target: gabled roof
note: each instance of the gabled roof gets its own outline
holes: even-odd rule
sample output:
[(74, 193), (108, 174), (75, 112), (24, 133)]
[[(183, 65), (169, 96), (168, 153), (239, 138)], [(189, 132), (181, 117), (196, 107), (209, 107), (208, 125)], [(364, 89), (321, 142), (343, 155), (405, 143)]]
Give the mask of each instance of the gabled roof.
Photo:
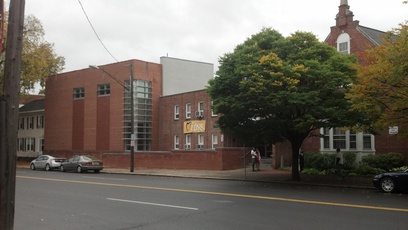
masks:
[(357, 30), (359, 31), (368, 39), (375, 45), (377, 46), (381, 44), (382, 42), (382, 37), (385, 33), (385, 32), (370, 28), (358, 25)]
[(44, 111), (45, 109), (45, 99), (40, 99), (38, 100), (34, 100), (26, 104), (18, 110), (20, 111), (18, 112), (29, 112), (40, 111)]
[(19, 99), (19, 103), (23, 105), (28, 103), (34, 100), (44, 99), (45, 97), (45, 95), (20, 95)]

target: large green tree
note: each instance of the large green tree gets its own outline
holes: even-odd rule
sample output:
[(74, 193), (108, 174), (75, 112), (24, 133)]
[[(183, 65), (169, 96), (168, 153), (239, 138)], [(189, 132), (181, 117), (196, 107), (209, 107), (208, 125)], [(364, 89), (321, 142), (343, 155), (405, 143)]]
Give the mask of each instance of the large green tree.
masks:
[(399, 126), (399, 134), (408, 135), (408, 46), (408, 25), (404, 24), (399, 27), (385, 34), (381, 45), (366, 51), (360, 55), (366, 65), (357, 66), (358, 70), (358, 75), (357, 82), (352, 85), (350, 93), (346, 96), (353, 102), (353, 109), (364, 111), (374, 122), (373, 126), (377, 127), (377, 129), (388, 128), (388, 126)]
[[(342, 55), (329, 45), (319, 42), (313, 34), (304, 32), (297, 32), (286, 38), (276, 31), (269, 28), (264, 29), (236, 47), (233, 52), (220, 57), (220, 66), (216, 77), (210, 81), (207, 90), (213, 101), (213, 109), (221, 115), (218, 121), (223, 132), (231, 134), (244, 140), (248, 143), (252, 144), (266, 136), (274, 142), (283, 141), (290, 141), (292, 148), (292, 165), (298, 165), (298, 158), (299, 150), (304, 140), (316, 130), (322, 127), (341, 127), (353, 125), (361, 116), (356, 112), (350, 112), (350, 103), (345, 99), (345, 95), (353, 81), (357, 71), (351, 65), (356, 59), (348, 55)], [(292, 167), (292, 180), (300, 180), (298, 167)]]
[[(23, 38), (22, 63), (21, 84), (20, 92), (24, 94), (34, 89), (37, 82), (43, 89), (47, 77), (58, 73), (63, 70), (65, 63), (64, 57), (57, 55), (54, 50), (54, 44), (47, 42), (44, 37), (45, 33), (41, 23), (34, 15), (29, 15), (25, 17), (24, 23)], [(3, 90), (4, 66), (4, 59), (5, 55), (4, 52), (1, 56), (0, 67), (0, 94)]]

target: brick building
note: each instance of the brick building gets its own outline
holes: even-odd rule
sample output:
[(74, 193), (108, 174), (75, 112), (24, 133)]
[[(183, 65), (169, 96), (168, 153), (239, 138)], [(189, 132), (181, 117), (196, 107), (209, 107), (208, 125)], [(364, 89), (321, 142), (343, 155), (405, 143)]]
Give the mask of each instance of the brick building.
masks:
[(159, 105), (158, 101), (162, 91), (162, 65), (138, 60), (130, 60), (122, 62), (100, 66), (98, 70), (89, 68), (50, 76), (47, 81), (45, 107), (46, 126), (45, 131), (45, 151), (63, 151), (67, 152), (92, 151), (112, 151), (121, 152), (130, 150), (131, 139), (130, 126), (131, 103), (129, 87), (130, 78), (133, 74), (135, 119), (135, 128), (137, 132), (137, 142), (135, 146), (135, 150), (158, 150), (159, 141)]
[(242, 146), (240, 142), (236, 139), (223, 134), (217, 125), (218, 116), (211, 109), (211, 100), (205, 90), (200, 90), (191, 92), (162, 97), (160, 100), (160, 110), (161, 118), (160, 123), (163, 128), (160, 131), (161, 142), (160, 149), (173, 149), (177, 150), (181, 149), (188, 150), (190, 149), (195, 150), (214, 149), (218, 147), (233, 147)]
[[(368, 133), (356, 133), (339, 128), (332, 129), (321, 129), (319, 133), (323, 135), (323, 138), (309, 138), (304, 142), (303, 149), (306, 151), (334, 152), (337, 147), (341, 148), (345, 152), (349, 151), (358, 153), (358, 159), (365, 155), (374, 153), (377, 154), (392, 152), (397, 152), (405, 155), (405, 159), (408, 164), (408, 143), (406, 139), (397, 135), (390, 135), (387, 130), (374, 136)], [(330, 33), (324, 42), (336, 48), (340, 52), (346, 54), (357, 54), (381, 44), (382, 37), (385, 32), (360, 25), (359, 21), (354, 19), (354, 15), (350, 8), (347, 0), (341, 0), (338, 13), (336, 16), (336, 25), (330, 28)]]

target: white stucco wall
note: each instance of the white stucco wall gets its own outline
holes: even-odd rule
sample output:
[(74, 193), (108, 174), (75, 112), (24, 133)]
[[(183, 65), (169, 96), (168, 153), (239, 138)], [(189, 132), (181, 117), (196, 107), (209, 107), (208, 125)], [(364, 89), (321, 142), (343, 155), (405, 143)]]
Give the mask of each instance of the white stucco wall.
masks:
[(163, 90), (162, 95), (165, 96), (200, 90), (204, 89), (208, 85), (208, 81), (214, 76), (214, 64), (210, 63), (179, 59), (175, 58), (167, 57), (161, 57), (160, 62), (162, 65), (163, 86)]

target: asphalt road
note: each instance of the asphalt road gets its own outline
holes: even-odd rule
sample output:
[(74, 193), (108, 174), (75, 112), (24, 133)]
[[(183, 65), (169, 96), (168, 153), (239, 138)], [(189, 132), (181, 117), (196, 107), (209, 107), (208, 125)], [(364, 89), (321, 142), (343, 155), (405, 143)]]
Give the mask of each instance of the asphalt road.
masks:
[(322, 229), (395, 229), (407, 230), (408, 216), (408, 194), (386, 194), (373, 190), (346, 189), (253, 182), (149, 176), (111, 174), (71, 173), (32, 171), (26, 169), (17, 169), (15, 217), (15, 229), (107, 229), (111, 230), (138, 229), (164, 229), (168, 230), (199, 229)]

